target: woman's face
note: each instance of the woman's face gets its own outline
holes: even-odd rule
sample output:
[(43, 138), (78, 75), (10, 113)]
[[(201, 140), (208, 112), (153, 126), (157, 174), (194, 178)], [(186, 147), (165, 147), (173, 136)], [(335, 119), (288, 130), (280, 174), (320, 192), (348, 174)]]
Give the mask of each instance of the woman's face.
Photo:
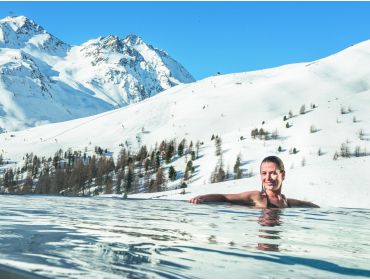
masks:
[(284, 171), (280, 171), (275, 163), (271, 162), (262, 162), (260, 171), (262, 183), (266, 190), (272, 191), (276, 191), (280, 190), (282, 183), (284, 179), (285, 175)]

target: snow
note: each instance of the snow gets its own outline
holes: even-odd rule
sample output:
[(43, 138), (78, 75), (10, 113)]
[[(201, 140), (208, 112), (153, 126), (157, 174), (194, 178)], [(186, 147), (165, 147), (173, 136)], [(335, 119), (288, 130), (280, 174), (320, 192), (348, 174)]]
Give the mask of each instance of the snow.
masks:
[[(135, 104), (89, 117), (59, 123), (49, 124), (17, 132), (0, 134), (4, 158), (20, 161), (25, 154), (32, 152), (39, 155), (52, 156), (60, 148), (65, 150), (69, 148), (92, 151), (96, 145), (107, 149), (116, 157), (122, 143), (128, 141), (133, 152), (146, 143), (149, 149), (164, 140), (176, 138), (178, 143), (185, 137), (187, 143), (201, 141), (200, 157), (194, 161), (195, 172), (183, 195), (181, 188), (159, 193), (129, 195), (134, 198), (187, 199), (199, 194), (212, 193), (233, 193), (260, 189), (259, 164), (266, 155), (277, 155), (283, 159), (287, 172), (282, 192), (292, 198), (308, 200), (325, 207), (369, 208), (369, 194), (370, 178), (363, 173), (370, 168), (369, 156), (332, 159), (343, 143), (347, 144), (353, 152), (357, 145), (363, 151), (370, 151), (369, 112), (370, 92), (369, 82), (370, 72), (370, 40), (318, 61), (287, 65), (271, 69), (210, 77), (200, 81), (176, 86)], [(253, 177), (210, 184), (210, 175), (219, 159), (215, 154), (215, 145), (211, 138), (212, 134), (222, 137), (223, 160), (224, 168), (232, 171), (237, 156), (241, 153), (243, 174), (253, 173)], [(255, 128), (278, 132), (279, 138), (275, 140), (251, 139), (250, 132)], [(171, 162), (177, 171), (184, 172), (186, 163), (184, 157)], [(168, 184), (168, 188), (180, 185), (179, 180)], [(294, 117), (283, 122), (291, 109)], [(307, 112), (300, 115), (299, 110), (304, 104)], [(358, 132), (362, 129), (365, 134), (360, 140)], [(350, 112), (341, 115), (341, 107)], [(310, 126), (316, 127), (316, 132), (310, 133)], [(293, 148), (298, 150), (297, 154), (288, 153)], [(284, 151), (277, 152), (280, 145)], [(286, 122), (292, 126), (286, 129)], [(322, 155), (317, 155), (320, 148)]]
[[(0, 126), (2, 130), (12, 131), (23, 129), (44, 123), (59, 122), (97, 114), (140, 101), (161, 91), (182, 83), (193, 82), (194, 78), (177, 62), (170, 58), (164, 53), (147, 44), (139, 37), (125, 45), (125, 40), (112, 35), (90, 40), (80, 46), (71, 46), (63, 42), (32, 21), (23, 16), (18, 17), (8, 17), (0, 21), (0, 95), (7, 95), (12, 102), (0, 103), (1, 112)], [(161, 56), (165, 56), (169, 64), (164, 63)], [(9, 113), (16, 111), (17, 115)]]

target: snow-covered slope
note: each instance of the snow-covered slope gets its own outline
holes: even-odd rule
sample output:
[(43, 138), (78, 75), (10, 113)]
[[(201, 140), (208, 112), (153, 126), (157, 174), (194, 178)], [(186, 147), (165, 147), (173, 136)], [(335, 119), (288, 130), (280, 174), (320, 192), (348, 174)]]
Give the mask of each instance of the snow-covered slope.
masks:
[[(186, 199), (196, 194), (211, 192), (236, 192), (260, 188), (258, 173), (260, 160), (267, 155), (276, 154), (284, 160), (287, 172), (284, 190), (288, 197), (310, 200), (322, 206), (369, 207), (369, 192), (370, 180), (364, 174), (370, 167), (370, 157), (362, 155), (370, 151), (370, 115), (369, 111), (370, 97), (370, 41), (366, 41), (329, 57), (309, 63), (301, 63), (253, 72), (211, 77), (195, 83), (176, 86), (139, 103), (98, 115), (56, 124), (45, 125), (11, 134), (6, 132), (0, 135), (4, 158), (19, 161), (27, 151), (50, 156), (60, 147), (92, 151), (96, 145), (110, 149), (115, 157), (123, 144), (134, 150), (144, 144), (153, 147), (162, 140), (176, 138), (180, 141), (185, 138), (190, 142), (203, 141), (198, 159), (193, 162), (196, 169), (184, 196), (177, 190), (149, 196), (165, 198)], [(224, 168), (232, 171), (237, 155), (241, 153), (243, 174), (253, 173), (253, 177), (209, 185), (210, 176), (219, 159), (215, 154), (215, 145), (211, 138), (214, 133), (222, 138)], [(276, 135), (275, 139), (263, 140), (251, 138), (251, 130), (262, 128)], [(344, 144), (353, 155), (358, 147), (360, 157), (332, 159)], [(179, 171), (185, 170), (185, 161), (181, 158), (171, 163)], [(306, 112), (301, 114), (303, 104)], [(137, 195), (144, 198), (150, 194)], [(289, 152), (294, 149), (298, 151), (294, 154)]]
[(193, 77), (177, 62), (171, 58), (166, 53), (147, 44), (140, 38), (132, 34), (121, 40), (115, 36), (102, 37), (88, 41), (80, 46), (71, 46), (63, 42), (49, 33), (45, 29), (23, 16), (17, 17), (6, 17), (0, 21), (0, 129), (9, 131), (21, 129), (43, 123), (58, 122), (96, 114), (143, 100), (175, 85), (194, 81)]

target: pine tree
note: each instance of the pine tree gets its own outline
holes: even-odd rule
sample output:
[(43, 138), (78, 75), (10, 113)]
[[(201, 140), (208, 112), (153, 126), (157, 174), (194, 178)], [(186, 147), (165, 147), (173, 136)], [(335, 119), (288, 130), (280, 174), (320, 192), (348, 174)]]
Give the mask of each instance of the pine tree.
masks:
[(233, 172), (234, 170), (234, 179), (240, 179), (241, 177), (241, 168), (240, 170), (241, 162), (241, 157), (242, 156), (238, 155), (236, 161), (234, 165)]
[(158, 170), (158, 169), (160, 166), (160, 153), (158, 150), (156, 153), (154, 164), (155, 162), (155, 168), (153, 169), (157, 170)]
[(225, 180), (226, 176), (226, 174), (222, 166), (219, 166), (219, 167), (216, 174), (216, 182), (223, 182)]
[(32, 174), (33, 178), (36, 178), (37, 174), (38, 176), (40, 165), (41, 167), (41, 162), (39, 158), (35, 155), (33, 158), (32, 163)]
[(11, 193), (14, 192), (14, 174), (12, 169), (8, 169), (5, 173), (4, 175), (3, 184), (5, 189), (9, 189), (7, 190)]
[(146, 158), (144, 162), (144, 169), (146, 173), (147, 173), (151, 164), (151, 162), (149, 158)]
[(252, 130), (251, 132), (251, 136), (254, 140), (258, 135), (258, 129), (256, 128)]
[(148, 155), (148, 153), (146, 145), (142, 146), (141, 146), (138, 156), (138, 160), (141, 166), (142, 163)]
[(187, 169), (189, 168), (186, 168), (185, 171), (183, 179), (184, 181), (188, 181), (190, 177), (189, 172), (191, 172)]
[(196, 158), (200, 157), (199, 156), (200, 143), (201, 142), (197, 141), (196, 146)]
[(192, 160), (189, 160), (187, 163), (185, 172), (189, 172), (193, 173), (194, 172), (194, 168)]
[(350, 150), (347, 144), (346, 143), (342, 143), (340, 149), (340, 156), (343, 157), (348, 157), (349, 159), (350, 155)]
[(52, 182), (52, 188), (54, 193), (57, 194), (58, 194), (63, 190), (67, 188), (67, 184), (68, 180), (66, 172), (64, 169), (57, 169), (55, 172)]
[(178, 146), (178, 150), (177, 150), (179, 158), (180, 157), (182, 157), (184, 153), (184, 139), (183, 142), (182, 140)]
[(363, 129), (360, 129), (358, 132), (358, 136), (360, 140), (363, 140), (364, 134)]
[(48, 173), (43, 173), (45, 174), (40, 174), (40, 176), (36, 185), (35, 192), (37, 194), (50, 194), (49, 190), (51, 183), (51, 179)]
[(123, 190), (124, 171), (124, 169), (123, 168), (119, 169), (116, 173), (116, 193), (118, 194), (122, 194)]
[(167, 164), (170, 163), (172, 157), (174, 152), (174, 148), (172, 144), (173, 143), (170, 143), (166, 145), (165, 156), (165, 161)]
[(360, 157), (360, 155), (361, 157), (360, 146), (356, 146), (355, 149), (354, 154), (356, 157)]
[(211, 183), (215, 183), (224, 181), (226, 176), (226, 174), (223, 168), (223, 161), (221, 156), (212, 174), (211, 175)]
[(264, 139), (266, 134), (264, 130), (262, 129), (264, 128), (260, 128), (260, 130), (258, 132), (259, 139)]
[(221, 137), (217, 137), (215, 143), (216, 150), (215, 152), (216, 156), (220, 156), (222, 153), (222, 141)]
[(108, 194), (112, 194), (113, 192), (113, 180), (111, 175), (109, 174), (107, 174), (106, 178), (105, 189), (105, 193)]
[(33, 183), (33, 181), (31, 177), (29, 176), (27, 176), (23, 184), (22, 189), (22, 193), (27, 194), (28, 194), (32, 193)]
[(172, 166), (170, 166), (169, 171), (169, 175), (168, 175), (170, 180), (173, 181), (175, 181), (177, 176), (176, 173), (177, 173), (174, 167)]
[(150, 192), (151, 190), (151, 174), (147, 173), (146, 173), (144, 177), (143, 188), (143, 192)]
[(124, 187), (124, 191), (125, 193), (129, 193), (131, 192), (133, 188), (134, 174), (134, 169), (132, 164), (130, 164), (127, 169), (127, 173), (126, 175)]
[(85, 194), (85, 184), (88, 178), (88, 171), (87, 167), (83, 164), (83, 162), (81, 158), (80, 157), (77, 161), (76, 167), (75, 168), (77, 176), (78, 177), (77, 184), (79, 191), (83, 191), (82, 192), (83, 197)]
[(191, 159), (193, 162), (196, 158), (196, 156), (195, 151), (191, 151)]

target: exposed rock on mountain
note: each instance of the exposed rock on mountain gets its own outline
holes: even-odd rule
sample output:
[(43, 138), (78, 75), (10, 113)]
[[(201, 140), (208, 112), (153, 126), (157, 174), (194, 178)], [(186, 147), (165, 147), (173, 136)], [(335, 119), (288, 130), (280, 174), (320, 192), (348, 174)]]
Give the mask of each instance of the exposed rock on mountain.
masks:
[(46, 31), (44, 28), (23, 16), (3, 18), (0, 22), (0, 130), (17, 130), (45, 123), (62, 121), (92, 115), (140, 101), (178, 84), (191, 82), (195, 80), (187, 70), (164, 52), (147, 44), (139, 37), (135, 35), (130, 35), (123, 39), (112, 35), (91, 40), (79, 46), (70, 46)]

